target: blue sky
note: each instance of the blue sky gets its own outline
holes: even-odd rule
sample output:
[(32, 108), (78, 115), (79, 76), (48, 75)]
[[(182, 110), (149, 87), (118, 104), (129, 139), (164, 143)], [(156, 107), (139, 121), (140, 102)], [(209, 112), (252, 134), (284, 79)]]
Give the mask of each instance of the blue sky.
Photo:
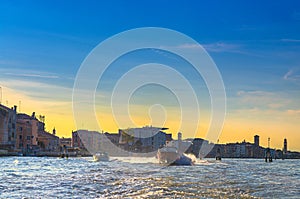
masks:
[(251, 72), (257, 71), (262, 75), (268, 73), (275, 76), (283, 76), (290, 70), (297, 70), (299, 63), (298, 54), (299, 50), (300, 14), (300, 3), (296, 1), (264, 1), (239, 2), (233, 1), (222, 2), (214, 1), (206, 2), (192, 1), (188, 2), (180, 1), (155, 1), (139, 3), (134, 1), (123, 2), (115, 1), (100, 2), (92, 1), (85, 3), (78, 1), (51, 1), (47, 2), (31, 1), (2, 1), (0, 9), (1, 51), (1, 68), (7, 67), (11, 68), (42, 71), (70, 77), (74, 77), (81, 63), (88, 53), (100, 42), (108, 37), (125, 30), (140, 27), (154, 26), (174, 29), (190, 36), (206, 47), (224, 75), (224, 80), (232, 72), (243, 76), (243, 72)]
[[(299, 118), (300, 106), (300, 1), (250, 1), (246, 2), (234, 1), (109, 1), (1, 1), (0, 6), (0, 75), (1, 85), (21, 92), (31, 97), (42, 100), (54, 99), (64, 102), (71, 101), (71, 92), (76, 74), (82, 62), (92, 49), (102, 41), (115, 34), (129, 29), (143, 27), (162, 27), (172, 29), (183, 33), (191, 37), (201, 44), (209, 53), (218, 67), (223, 78), (228, 99), (227, 105), (229, 117), (234, 115), (238, 117), (241, 110), (251, 118), (255, 118), (257, 113), (268, 121), (273, 120), (272, 115), (277, 114), (281, 118), (285, 112), (294, 113), (293, 117)], [(268, 114), (262, 116), (261, 111)]]

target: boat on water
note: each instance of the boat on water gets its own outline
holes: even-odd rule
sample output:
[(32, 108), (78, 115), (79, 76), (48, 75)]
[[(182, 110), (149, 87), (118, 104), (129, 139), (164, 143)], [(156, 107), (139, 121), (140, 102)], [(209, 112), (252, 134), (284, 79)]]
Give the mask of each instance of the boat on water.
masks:
[[(182, 137), (181, 133), (178, 133), (178, 141), (172, 141), (168, 143), (167, 144), (166, 146), (158, 150), (157, 155), (158, 160), (160, 164), (177, 165), (186, 165), (191, 166), (189, 165), (194, 165), (195, 161), (196, 160), (194, 160), (186, 154), (181, 151), (186, 151), (183, 149), (185, 149), (192, 143), (183, 142), (181, 138), (183, 138)], [(186, 145), (188, 146), (183, 146)]]
[(94, 154), (93, 157), (94, 161), (98, 161), (96, 162), (101, 161), (109, 161), (109, 157), (107, 153), (105, 152), (98, 152)]
[(194, 165), (194, 161), (189, 157), (186, 154), (182, 153), (180, 154), (175, 147), (165, 147), (163, 148), (158, 150), (157, 157), (159, 161), (160, 164), (175, 165), (184, 165), (189, 166)]

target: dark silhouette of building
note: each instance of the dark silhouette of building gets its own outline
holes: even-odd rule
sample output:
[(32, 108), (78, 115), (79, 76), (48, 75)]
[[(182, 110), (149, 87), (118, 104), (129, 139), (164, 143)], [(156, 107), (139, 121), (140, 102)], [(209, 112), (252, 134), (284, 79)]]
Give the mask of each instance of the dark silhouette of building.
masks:
[(260, 136), (256, 135), (254, 137), (254, 144), (255, 146), (259, 146), (259, 137)]
[(287, 153), (287, 139), (285, 137), (284, 142), (283, 153)]

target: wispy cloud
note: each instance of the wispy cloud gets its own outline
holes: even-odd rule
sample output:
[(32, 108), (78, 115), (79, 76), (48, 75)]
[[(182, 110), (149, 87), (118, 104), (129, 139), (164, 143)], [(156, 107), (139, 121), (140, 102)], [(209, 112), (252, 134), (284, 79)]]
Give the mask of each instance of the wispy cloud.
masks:
[(243, 53), (245, 52), (241, 51), (241, 45), (236, 44), (232, 44), (223, 42), (215, 42), (217, 43), (203, 44), (203, 46), (207, 51), (214, 52), (226, 52), (239, 53)]
[(299, 43), (300, 41), (300, 39), (281, 39), (280, 41), (286, 42), (290, 42)]
[(284, 80), (296, 82), (300, 82), (300, 70), (298, 69), (290, 69), (283, 77)]
[(267, 109), (283, 109), (290, 105), (291, 104), (291, 100), (287, 98), (287, 97), (280, 93), (271, 92), (263, 91), (238, 91), (237, 94), (238, 100), (241, 107), (249, 107), (262, 109), (266, 110)]
[(286, 111), (288, 115), (296, 115), (300, 116), (300, 109), (295, 109), (297, 110), (291, 109), (290, 109)]
[(30, 77), (45, 78), (54, 79), (58, 79), (59, 77), (58, 75), (54, 75), (38, 74), (31, 74), (27, 73), (23, 74), (11, 73), (5, 73), (3, 74), (13, 76), (26, 77)]
[[(232, 44), (223, 42), (214, 42), (216, 43), (202, 44), (201, 44), (204, 49), (210, 52), (228, 52), (241, 53), (241, 45), (236, 44)], [(184, 49), (200, 49), (201, 47), (201, 46), (196, 44), (184, 43), (186, 44), (182, 44), (178, 46), (177, 47), (177, 48)]]
[(68, 101), (71, 99), (72, 89), (70, 88), (65, 87), (46, 83), (39, 82), (37, 81), (27, 80), (5, 79), (4, 81), (0, 81), (0, 86), (5, 87), (12, 89), (17, 93), (34, 98), (37, 100), (41, 100), (43, 101), (47, 100), (58, 101)]
[(198, 49), (202, 47), (196, 44), (191, 44), (185, 43), (187, 44), (183, 44), (176, 47), (178, 48), (185, 49)]
[(54, 79), (58, 79), (59, 77), (59, 75), (54, 73), (45, 71), (37, 70), (33, 70), (17, 68), (5, 67), (1, 67), (0, 69), (0, 73), (3, 79), (4, 78), (12, 79), (7, 77), (9, 76), (10, 77), (14, 76), (15, 77), (24, 77), (41, 78)]
[(300, 107), (297, 101), (293, 100), (297, 97), (291, 94), (283, 92), (272, 92), (257, 90), (255, 91), (241, 91), (237, 92), (237, 97), (234, 102), (236, 106), (235, 109), (230, 111), (230, 115), (234, 116), (237, 119), (250, 119), (253, 121), (264, 122), (262, 121), (270, 122), (279, 121), (292, 124), (300, 118)]
[(221, 42), (205, 43), (200, 43), (200, 45), (193, 43), (183, 43), (179, 45), (175, 46), (168, 46), (168, 48), (172, 48), (184, 50), (199, 50), (204, 48), (206, 51), (210, 52), (219, 53), (226, 52), (231, 53), (246, 54), (250, 54), (250, 53), (243, 49), (243, 45), (241, 44), (231, 43), (227, 42), (223, 42), (219, 41)]

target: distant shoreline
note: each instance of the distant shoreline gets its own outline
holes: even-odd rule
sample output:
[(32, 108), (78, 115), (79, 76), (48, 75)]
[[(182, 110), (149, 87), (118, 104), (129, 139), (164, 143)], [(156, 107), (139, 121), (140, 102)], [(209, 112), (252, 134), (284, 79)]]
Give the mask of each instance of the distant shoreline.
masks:
[[(3, 155), (0, 155), (0, 158), (5, 157), (46, 157), (61, 158), (63, 159), (67, 157), (61, 157), (61, 155), (22, 155), (8, 155), (10, 154), (5, 155), (1, 154)], [(266, 158), (262, 158), (246, 157), (222, 157), (222, 160), (227, 159), (259, 159), (263, 160)], [(88, 157), (92, 157), (92, 155), (69, 155), (68, 158), (75, 158)], [(280, 159), (282, 158), (278, 158), (273, 160), (299, 160), (300, 158), (288, 158)], [(145, 157), (143, 156), (111, 156), (114, 157), (136, 157), (134, 158)], [(211, 159), (215, 159), (216, 158), (207, 157), (209, 158), (205, 158), (201, 159), (197, 158), (199, 160)]]

